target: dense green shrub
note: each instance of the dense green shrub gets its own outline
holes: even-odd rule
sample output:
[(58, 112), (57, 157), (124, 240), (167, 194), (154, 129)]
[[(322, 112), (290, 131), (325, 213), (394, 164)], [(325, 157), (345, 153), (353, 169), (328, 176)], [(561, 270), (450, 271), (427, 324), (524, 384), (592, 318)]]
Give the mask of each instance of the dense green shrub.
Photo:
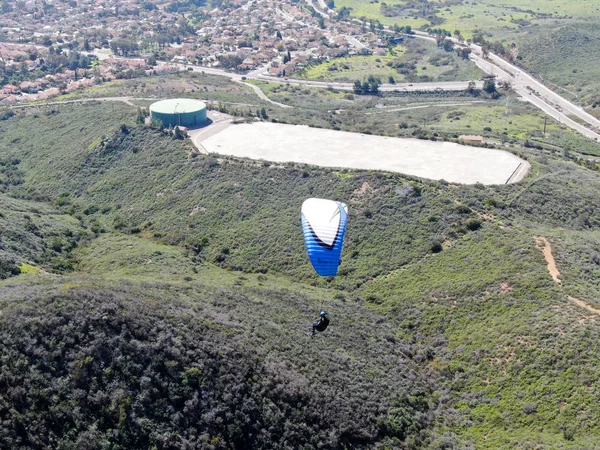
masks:
[[(430, 389), (406, 378), (391, 409), (387, 412), (386, 388), (379, 383), (360, 384), (359, 378), (346, 387), (357, 391), (350, 397), (336, 396), (337, 376), (354, 380), (352, 364), (333, 355), (325, 367), (329, 370), (314, 377), (301, 361), (292, 361), (284, 354), (271, 356), (231, 333), (198, 316), (189, 308), (176, 303), (154, 304), (129, 293), (126, 287), (115, 291), (82, 289), (66, 294), (37, 292), (0, 317), (0, 351), (3, 356), (0, 376), (0, 447), (15, 449), (53, 447), (71, 449), (110, 447), (115, 449), (246, 448), (360, 449), (385, 441), (400, 443), (409, 437), (416, 448), (427, 440), (426, 428), (431, 424)], [(233, 292), (223, 292), (215, 298), (216, 302), (240, 301)], [(415, 391), (406, 388), (415, 384)], [(146, 291), (159, 288), (147, 286)]]

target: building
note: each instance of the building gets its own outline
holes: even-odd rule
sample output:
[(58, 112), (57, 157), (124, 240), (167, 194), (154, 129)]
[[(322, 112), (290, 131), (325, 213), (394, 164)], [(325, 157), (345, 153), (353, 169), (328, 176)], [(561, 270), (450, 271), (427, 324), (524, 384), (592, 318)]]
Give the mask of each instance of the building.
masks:
[(483, 136), (473, 135), (461, 135), (460, 134), (459, 139), (466, 142), (475, 142), (479, 143), (483, 142)]
[(164, 100), (154, 103), (150, 107), (151, 118), (161, 120), (165, 127), (181, 126), (191, 128), (200, 126), (206, 123), (207, 119), (207, 112), (205, 103), (201, 101), (193, 99), (186, 99), (181, 98), (177, 99), (172, 99)]

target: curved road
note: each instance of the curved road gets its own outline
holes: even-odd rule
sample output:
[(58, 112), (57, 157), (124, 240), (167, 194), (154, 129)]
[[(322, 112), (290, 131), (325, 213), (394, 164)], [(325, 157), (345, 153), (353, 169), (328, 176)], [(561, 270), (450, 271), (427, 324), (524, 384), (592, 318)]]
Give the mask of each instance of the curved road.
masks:
[[(328, 88), (353, 91), (353, 83), (333, 82), (319, 81), (296, 79), (288, 79), (286, 80), (279, 77), (262, 74), (268, 66), (252, 71), (245, 75), (229, 72), (222, 69), (194, 65), (172, 64), (183, 70), (190, 68), (196, 72), (201, 72), (228, 77), (234, 81), (239, 82), (252, 87), (259, 96), (264, 100), (282, 107), (290, 108), (290, 106), (275, 102), (270, 99), (256, 86), (249, 83), (243, 83), (243, 79), (254, 79), (285, 84), (322, 88)], [(411, 83), (383, 84), (379, 87), (380, 91), (388, 92), (401, 91), (431, 91), (442, 90), (459, 91), (467, 88), (470, 81), (453, 81), (451, 82), (433, 82)], [(475, 81), (477, 87), (482, 88), (483, 82), (479, 81)]]
[[(484, 72), (495, 76), (501, 81), (510, 83), (514, 90), (526, 100), (543, 111), (543, 112), (588, 138), (600, 142), (600, 120), (591, 115), (578, 106), (570, 102), (535, 79), (523, 70), (494, 54), (490, 52), (484, 59), (481, 46), (474, 44), (470, 44), (471, 51), (470, 57)], [(423, 39), (427, 39), (435, 42), (434, 38), (421, 31), (414, 31), (414, 36)], [(589, 125), (585, 126), (567, 116), (575, 116)], [(456, 38), (448, 38), (456, 44), (461, 45)]]
[[(600, 121), (581, 109), (539, 83), (526, 73), (491, 53), (488, 60), (476, 53), (481, 47), (471, 45), (476, 48), (469, 57), (485, 72), (495, 76), (498, 80), (512, 84), (513, 90), (526, 100), (559, 122), (578, 132), (586, 137), (600, 142), (600, 134), (593, 129), (600, 130)], [(587, 123), (587, 127), (573, 120), (569, 115), (578, 117)], [(503, 63), (496, 64), (499, 60)]]

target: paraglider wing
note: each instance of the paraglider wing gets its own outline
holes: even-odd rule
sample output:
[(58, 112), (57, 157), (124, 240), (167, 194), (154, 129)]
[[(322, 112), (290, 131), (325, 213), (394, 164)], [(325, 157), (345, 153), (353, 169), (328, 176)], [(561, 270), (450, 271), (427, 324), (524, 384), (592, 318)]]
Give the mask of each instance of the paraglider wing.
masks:
[(316, 272), (321, 276), (336, 276), (340, 261), (347, 218), (348, 209), (345, 203), (324, 199), (311, 198), (304, 201), (301, 212), (302, 224), (306, 248), (311, 262)]

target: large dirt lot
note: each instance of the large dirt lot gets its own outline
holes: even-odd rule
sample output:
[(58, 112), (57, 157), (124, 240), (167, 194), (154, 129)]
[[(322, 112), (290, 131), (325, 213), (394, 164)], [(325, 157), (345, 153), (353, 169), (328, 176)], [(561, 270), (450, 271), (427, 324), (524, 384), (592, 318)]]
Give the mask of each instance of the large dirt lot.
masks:
[(518, 183), (527, 173), (530, 167), (527, 162), (508, 152), (497, 150), (465, 146), (453, 143), (376, 136), (300, 126), (259, 122), (260, 123), (232, 125), (201, 141), (201, 145), (207, 152), (278, 162), (297, 162), (320, 166), (391, 171), (430, 179), (467, 184), (477, 183), (490, 184)]

